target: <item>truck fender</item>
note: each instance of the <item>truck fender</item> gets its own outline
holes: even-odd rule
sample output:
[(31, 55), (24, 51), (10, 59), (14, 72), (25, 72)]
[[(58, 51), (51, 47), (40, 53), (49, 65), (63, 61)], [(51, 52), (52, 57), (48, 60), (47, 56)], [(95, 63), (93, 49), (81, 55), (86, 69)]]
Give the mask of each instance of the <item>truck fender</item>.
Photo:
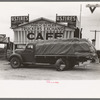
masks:
[(14, 53), (15, 54), (11, 54), (9, 58), (9, 62), (13, 57), (18, 57), (22, 63), (23, 60), (21, 56), (21, 55)]

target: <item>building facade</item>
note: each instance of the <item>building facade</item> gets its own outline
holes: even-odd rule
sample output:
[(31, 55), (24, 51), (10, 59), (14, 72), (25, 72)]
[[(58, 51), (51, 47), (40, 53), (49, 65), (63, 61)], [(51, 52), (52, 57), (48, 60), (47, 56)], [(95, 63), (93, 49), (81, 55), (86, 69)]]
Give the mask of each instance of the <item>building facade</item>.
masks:
[(72, 28), (64, 24), (61, 24), (48, 19), (42, 18), (41, 18), (25, 23), (21, 24), (14, 28), (12, 28), (14, 32), (14, 42), (15, 48), (14, 46), (15, 50), (17, 48), (24, 48), (27, 43), (32, 43), (30, 42), (45, 40), (56, 39), (65, 38), (63, 39), (74, 38), (75, 36), (75, 28)]

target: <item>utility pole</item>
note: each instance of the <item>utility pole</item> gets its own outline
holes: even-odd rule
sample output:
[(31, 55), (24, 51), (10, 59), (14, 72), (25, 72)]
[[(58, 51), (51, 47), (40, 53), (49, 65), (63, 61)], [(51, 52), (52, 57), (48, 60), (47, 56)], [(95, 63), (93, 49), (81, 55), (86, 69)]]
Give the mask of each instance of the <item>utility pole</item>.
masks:
[(100, 32), (99, 30), (90, 30), (90, 32), (95, 32), (95, 38), (94, 36), (95, 42), (96, 45), (96, 33), (99, 32)]
[(82, 3), (80, 6), (80, 25), (79, 34), (79, 38), (80, 40), (81, 32), (81, 21), (82, 9)]

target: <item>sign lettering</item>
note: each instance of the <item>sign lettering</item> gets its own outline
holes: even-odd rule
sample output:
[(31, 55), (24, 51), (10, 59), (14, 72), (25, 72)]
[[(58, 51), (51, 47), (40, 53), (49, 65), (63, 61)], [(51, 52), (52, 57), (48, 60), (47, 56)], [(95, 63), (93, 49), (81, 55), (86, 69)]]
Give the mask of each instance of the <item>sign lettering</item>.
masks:
[(25, 27), (24, 25), (22, 29), (24, 31), (35, 31), (39, 32), (46, 31), (50, 31), (54, 32), (59, 31), (59, 32), (64, 31), (64, 27), (55, 25), (56, 24), (51, 24), (47, 23), (49, 24), (45, 24), (41, 23), (43, 24), (38, 23), (36, 24), (30, 24), (32, 25)]
[[(47, 33), (46, 36), (46, 40), (53, 38), (58, 39), (59, 38), (63, 38), (63, 33), (54, 33), (56, 34), (51, 33)], [(27, 36), (28, 39), (30, 40), (34, 40), (34, 39), (38, 40), (39, 39), (44, 40), (44, 39), (41, 33), (38, 33), (37, 37), (36, 38), (34, 33), (29, 33)]]
[(100, 5), (98, 4), (95, 5), (91, 4), (87, 4), (86, 7), (90, 7), (89, 8), (92, 14), (96, 8), (96, 7), (100, 7)]
[(56, 16), (56, 22), (76, 22), (77, 18), (77, 16)]
[(96, 8), (97, 7), (89, 7), (91, 12), (92, 14)]
[(11, 27), (14, 28), (19, 26), (17, 25), (24, 23), (25, 22), (29, 22), (29, 16), (11, 16)]
[(36, 40), (40, 39), (43, 40), (42, 34), (40, 33), (38, 33)]

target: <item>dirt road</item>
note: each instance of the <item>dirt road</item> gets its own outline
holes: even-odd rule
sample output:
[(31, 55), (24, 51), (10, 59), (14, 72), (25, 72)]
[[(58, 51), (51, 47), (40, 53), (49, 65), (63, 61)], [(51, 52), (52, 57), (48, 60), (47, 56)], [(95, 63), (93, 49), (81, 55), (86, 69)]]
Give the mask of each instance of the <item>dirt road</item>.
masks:
[(8, 61), (6, 61), (2, 60), (1, 62), (0, 60), (0, 81), (1, 79), (6, 80), (99, 80), (100, 78), (100, 64), (94, 63), (89, 63), (91, 64), (87, 63), (81, 64), (78, 66), (74, 66), (76, 67), (72, 70), (66, 71), (56, 71), (56, 70), (52, 64), (52, 66), (48, 65), (44, 65), (32, 66), (25, 66), (21, 68), (15, 69), (11, 68), (11, 67)]

